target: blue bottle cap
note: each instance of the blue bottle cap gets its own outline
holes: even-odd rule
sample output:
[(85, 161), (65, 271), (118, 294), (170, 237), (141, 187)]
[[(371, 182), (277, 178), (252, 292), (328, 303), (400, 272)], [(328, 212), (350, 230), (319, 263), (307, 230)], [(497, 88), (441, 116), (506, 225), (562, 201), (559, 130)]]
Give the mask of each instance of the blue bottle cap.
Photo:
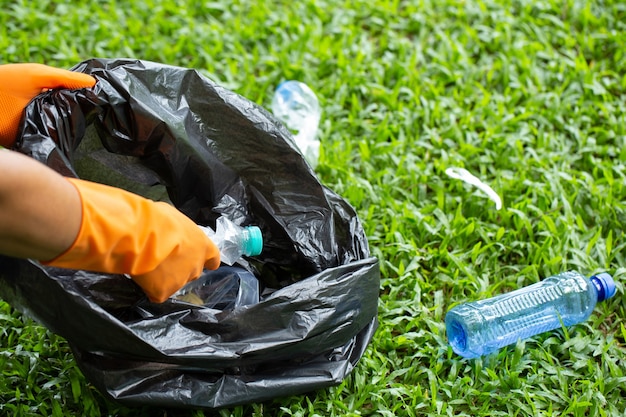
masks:
[(610, 298), (614, 296), (616, 292), (616, 288), (614, 280), (610, 274), (604, 272), (593, 276), (590, 279), (595, 286), (597, 290), (598, 294), (598, 301), (603, 301)]
[(260, 228), (256, 226), (248, 226), (243, 229), (247, 232), (244, 239), (244, 254), (248, 256), (254, 256), (258, 255), (262, 252), (263, 244), (263, 239)]

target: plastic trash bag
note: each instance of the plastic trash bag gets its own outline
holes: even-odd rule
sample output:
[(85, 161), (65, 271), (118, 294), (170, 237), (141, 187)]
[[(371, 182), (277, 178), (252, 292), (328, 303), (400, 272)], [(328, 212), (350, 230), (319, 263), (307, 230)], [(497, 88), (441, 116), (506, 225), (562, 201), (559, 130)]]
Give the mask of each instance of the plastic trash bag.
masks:
[(222, 311), (170, 300), (162, 304), (150, 304), (139, 288), (125, 276), (44, 267), (36, 262), (0, 257), (0, 297), (67, 339), (84, 374), (99, 390), (123, 404), (199, 408), (218, 408), (306, 392), (333, 385), (345, 378), (362, 356), (375, 330), (379, 284), (379, 262), (370, 256), (365, 234), (352, 206), (320, 183), (297, 149), (288, 130), (260, 106), (212, 82), (193, 70), (140, 61), (95, 59), (78, 64), (74, 70), (94, 75), (99, 81), (93, 90), (47, 92), (28, 105), (16, 148), (61, 173), (120, 187), (156, 200), (168, 200), (197, 223), (214, 227), (214, 220), (222, 214), (241, 225), (259, 224), (265, 240), (264, 253), (242, 265), (258, 278), (262, 293), (259, 303)]

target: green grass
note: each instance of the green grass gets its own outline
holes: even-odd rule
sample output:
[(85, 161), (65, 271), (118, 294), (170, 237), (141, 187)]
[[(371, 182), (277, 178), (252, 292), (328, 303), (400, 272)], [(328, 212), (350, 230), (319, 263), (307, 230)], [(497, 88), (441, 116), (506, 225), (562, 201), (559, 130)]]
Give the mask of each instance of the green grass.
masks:
[[(0, 0), (0, 63), (27, 61), (69, 67), (89, 57), (130, 57), (195, 68), (221, 84), (269, 108), (273, 88), (284, 79), (303, 80), (317, 92), (324, 110), (320, 133), (323, 147), (318, 172), (323, 182), (354, 204), (369, 236), (372, 252), (381, 259), (380, 329), (356, 370), (341, 385), (314, 393), (212, 412), (130, 409), (108, 402), (81, 376), (65, 341), (14, 312), (7, 304), (0, 304), (0, 414), (23, 416), (49, 415), (122, 416), (447, 416), (618, 416), (626, 410), (626, 310), (624, 306), (626, 193), (626, 6), (621, 1), (471, 1), (331, 0), (206, 2), (197, 0), (128, 2), (111, 0), (65, 2)], [(617, 296), (600, 306), (585, 324), (544, 334), (478, 360), (463, 360), (447, 346), (443, 321), (446, 310), (457, 303), (507, 292), (569, 268), (588, 274), (608, 269), (619, 283)], [(478, 190), (444, 175), (449, 166), (462, 166), (487, 182), (503, 197), (504, 208), (499, 211)]]

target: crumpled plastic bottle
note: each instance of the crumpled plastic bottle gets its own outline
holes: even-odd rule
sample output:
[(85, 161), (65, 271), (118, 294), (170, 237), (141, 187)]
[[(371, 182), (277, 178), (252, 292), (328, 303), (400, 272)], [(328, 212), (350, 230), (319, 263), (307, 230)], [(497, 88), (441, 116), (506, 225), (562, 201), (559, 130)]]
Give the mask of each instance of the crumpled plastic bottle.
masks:
[(281, 83), (277, 88), (273, 97), (271, 106), (273, 115), (282, 122), (294, 133), (294, 137), (296, 144), (306, 160), (314, 168), (317, 166), (320, 149), (320, 142), (318, 136), (318, 129), (321, 116), (321, 109), (317, 97), (310, 87), (300, 81), (290, 80)]
[(231, 266), (243, 256), (255, 256), (261, 253), (263, 246), (263, 238), (260, 229), (256, 226), (241, 227), (234, 223), (224, 216), (220, 216), (216, 221), (216, 226), (215, 230), (204, 226), (199, 226), (203, 231), (216, 245), (220, 251), (221, 262)]
[(259, 303), (259, 282), (253, 274), (245, 269), (237, 266), (232, 266), (244, 256), (255, 256), (261, 253), (263, 245), (263, 238), (258, 226), (239, 226), (226, 217), (222, 216), (216, 220), (215, 230), (204, 226), (199, 226), (204, 233), (214, 242), (220, 251), (220, 261), (229, 266), (222, 266), (215, 270), (207, 270), (197, 279), (187, 284), (171, 297), (175, 300), (219, 310), (230, 310), (234, 308)]

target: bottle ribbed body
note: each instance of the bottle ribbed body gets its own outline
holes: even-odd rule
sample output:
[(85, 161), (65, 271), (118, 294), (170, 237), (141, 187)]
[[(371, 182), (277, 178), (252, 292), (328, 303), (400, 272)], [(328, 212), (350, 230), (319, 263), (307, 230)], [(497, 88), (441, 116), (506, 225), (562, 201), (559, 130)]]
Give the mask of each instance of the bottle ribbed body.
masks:
[(476, 357), (493, 352), (516, 341), (558, 328), (562, 325), (569, 326), (586, 320), (592, 312), (598, 300), (598, 291), (589, 279), (577, 272), (571, 271), (559, 274), (532, 285), (488, 299), (460, 305), (453, 308), (445, 316), (448, 338), (455, 352), (465, 357)]

